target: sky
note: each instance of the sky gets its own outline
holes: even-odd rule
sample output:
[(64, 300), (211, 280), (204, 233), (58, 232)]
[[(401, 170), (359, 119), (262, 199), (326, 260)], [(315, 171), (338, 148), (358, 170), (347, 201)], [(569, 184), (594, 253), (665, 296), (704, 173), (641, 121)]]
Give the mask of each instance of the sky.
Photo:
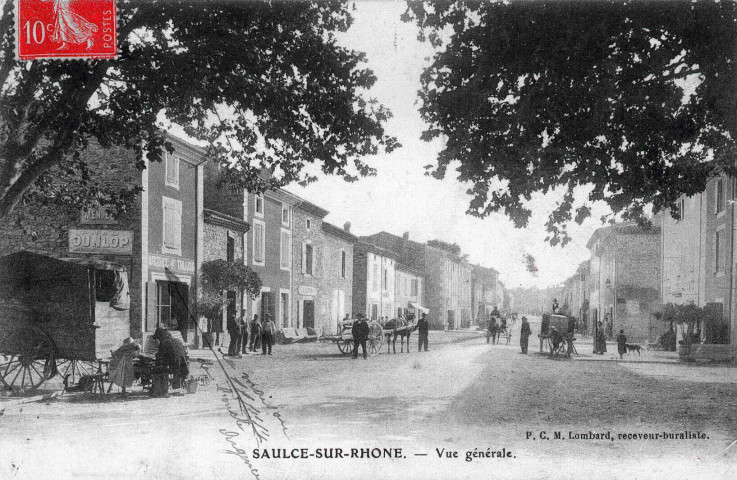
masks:
[[(502, 214), (494, 214), (482, 220), (465, 214), (470, 198), (466, 193), (467, 186), (456, 180), (456, 174), (450, 171), (442, 181), (426, 176), (424, 166), (433, 163), (442, 147), (440, 141), (424, 142), (419, 138), (425, 127), (418, 110), (417, 92), (420, 88), (420, 76), (434, 50), (429, 45), (417, 41), (417, 29), (414, 24), (401, 22), (400, 18), (405, 6), (404, 0), (386, 1), (356, 2), (355, 21), (351, 29), (340, 38), (343, 45), (368, 54), (367, 67), (373, 70), (378, 79), (370, 94), (391, 110), (394, 116), (386, 125), (387, 133), (396, 137), (403, 146), (391, 153), (363, 159), (377, 170), (377, 176), (363, 178), (355, 183), (347, 183), (341, 178), (319, 175), (319, 181), (305, 187), (290, 185), (286, 189), (330, 211), (325, 220), (339, 226), (351, 222), (351, 232), (360, 236), (385, 231), (401, 236), (405, 232), (409, 232), (410, 239), (422, 242), (435, 238), (460, 245), (463, 253), (468, 253), (470, 262), (497, 269), (506, 288), (555, 286), (574, 274), (579, 263), (590, 258), (586, 244), (594, 230), (602, 226), (599, 218), (608, 211), (605, 205), (593, 205), (593, 215), (580, 226), (575, 224), (568, 226), (572, 241), (564, 247), (553, 247), (544, 241), (546, 234), (544, 225), (559, 196), (555, 194), (534, 196), (530, 204), (533, 214), (526, 229), (518, 229)], [(534, 256), (539, 270), (536, 276), (527, 271), (523, 258), (523, 252)]]

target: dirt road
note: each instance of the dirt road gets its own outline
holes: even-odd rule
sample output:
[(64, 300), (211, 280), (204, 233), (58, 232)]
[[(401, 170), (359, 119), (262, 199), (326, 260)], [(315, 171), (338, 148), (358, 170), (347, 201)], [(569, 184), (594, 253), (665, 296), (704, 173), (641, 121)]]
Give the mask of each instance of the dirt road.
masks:
[(737, 382), (732, 368), (683, 366), (667, 355), (650, 352), (623, 360), (591, 355), (590, 346), (579, 344), (579, 356), (569, 360), (519, 354), (514, 337), (510, 345), (487, 345), (484, 338), (463, 334), (431, 334), (430, 352), (417, 352), (415, 343), (407, 353), (352, 360), (330, 344), (276, 346), (273, 356), (250, 355), (224, 364), (231, 378), (238, 380), (249, 395), (250, 413), (268, 441), (257, 443), (249, 426), (243, 422), (223, 373), (212, 367), (216, 379), (194, 395), (152, 400), (138, 395), (127, 401), (64, 400), (6, 408), (0, 419), (0, 478), (256, 478), (358, 478), (568, 478), (586, 475), (595, 478), (734, 478), (737, 446), (729, 446), (737, 437)]

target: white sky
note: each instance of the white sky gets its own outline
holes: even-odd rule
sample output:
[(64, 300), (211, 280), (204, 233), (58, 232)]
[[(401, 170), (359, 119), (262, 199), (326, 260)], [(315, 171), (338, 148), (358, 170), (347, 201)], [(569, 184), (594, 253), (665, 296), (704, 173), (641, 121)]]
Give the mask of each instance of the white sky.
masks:
[[(340, 178), (321, 176), (319, 181), (307, 187), (289, 186), (288, 190), (331, 211), (326, 220), (339, 226), (350, 220), (353, 234), (367, 235), (384, 230), (401, 236), (407, 230), (414, 241), (425, 241), (435, 238), (460, 245), (470, 256), (470, 261), (499, 270), (502, 280), (508, 288), (536, 286), (541, 287), (558, 284), (574, 273), (579, 263), (589, 258), (586, 244), (592, 232), (601, 225), (599, 217), (608, 212), (605, 206), (596, 206), (590, 219), (580, 226), (575, 224), (568, 228), (573, 241), (565, 247), (552, 247), (544, 241), (546, 234), (544, 224), (555, 203), (557, 195), (533, 198), (533, 212), (528, 229), (518, 230), (503, 214), (493, 215), (482, 220), (465, 215), (470, 198), (454, 173), (449, 170), (445, 180), (441, 181), (425, 176), (423, 166), (433, 163), (440, 148), (440, 142), (428, 143), (419, 140), (424, 127), (416, 105), (420, 76), (426, 64), (425, 58), (433, 54), (431, 47), (416, 40), (416, 25), (401, 23), (400, 16), (406, 6), (403, 0), (388, 1), (356, 2), (355, 23), (341, 41), (348, 47), (368, 53), (368, 65), (379, 79), (369, 93), (391, 110), (394, 116), (386, 125), (387, 133), (397, 137), (403, 147), (389, 154), (365, 159), (367, 163), (377, 169), (377, 176), (362, 179), (350, 185)], [(522, 256), (523, 251), (535, 256), (539, 270), (536, 278), (526, 271)]]

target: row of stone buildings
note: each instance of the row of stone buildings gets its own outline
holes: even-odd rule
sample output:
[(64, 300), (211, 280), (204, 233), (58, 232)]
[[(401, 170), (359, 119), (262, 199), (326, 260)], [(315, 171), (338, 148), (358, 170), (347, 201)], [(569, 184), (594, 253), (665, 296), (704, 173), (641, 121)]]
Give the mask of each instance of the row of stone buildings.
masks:
[(735, 356), (730, 346), (737, 344), (737, 301), (735, 277), (735, 200), (737, 196), (737, 182), (726, 176), (717, 176), (709, 181), (703, 193), (689, 197), (683, 196), (678, 200), (679, 218), (675, 220), (668, 209), (653, 218), (653, 227), (646, 230), (632, 224), (618, 224), (600, 228), (594, 232), (587, 245), (590, 251), (590, 259), (580, 264), (576, 273), (564, 282), (559, 303), (592, 331), (595, 324), (600, 321), (607, 334), (615, 336), (621, 328), (634, 341), (655, 342), (672, 326), (662, 318), (666, 304), (681, 305), (691, 303), (713, 313), (712, 324), (699, 326), (698, 334), (703, 345), (723, 345), (721, 355)]
[[(325, 221), (328, 211), (285, 190), (269, 191), (261, 195), (218, 188), (219, 167), (204, 161), (204, 150), (172, 136), (168, 137), (175, 150), (166, 154), (162, 162), (148, 163), (143, 171), (136, 170), (132, 152), (121, 149), (103, 149), (93, 146), (82, 153), (96, 178), (104, 183), (139, 187), (141, 192), (131, 207), (115, 216), (104, 208), (92, 209), (51, 206), (20, 206), (0, 226), (0, 250), (5, 254), (25, 250), (56, 257), (88, 257), (117, 262), (125, 267), (129, 274), (131, 337), (142, 338), (161, 326), (180, 330), (187, 341), (195, 339), (198, 326), (216, 333), (224, 332), (227, 321), (245, 310), (247, 317), (270, 315), (287, 336), (294, 329), (313, 329), (319, 334), (337, 333), (338, 322), (348, 314), (362, 313), (375, 320), (426, 311), (432, 327), (458, 329), (489, 313), (494, 306), (511, 309), (511, 297), (498, 280), (498, 271), (467, 263), (465, 259), (441, 249), (384, 232), (361, 238), (351, 233), (349, 223), (340, 228)], [(202, 263), (217, 259), (243, 263), (258, 273), (263, 285), (255, 299), (240, 292), (224, 292), (230, 301), (221, 318), (209, 321), (206, 327), (196, 316)]]

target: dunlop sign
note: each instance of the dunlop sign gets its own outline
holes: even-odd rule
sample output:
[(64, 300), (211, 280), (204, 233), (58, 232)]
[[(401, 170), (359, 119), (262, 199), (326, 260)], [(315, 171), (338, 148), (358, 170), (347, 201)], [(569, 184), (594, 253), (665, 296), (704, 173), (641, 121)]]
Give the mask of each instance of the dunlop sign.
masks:
[(101, 230), (71, 229), (69, 232), (69, 253), (89, 253), (123, 255), (132, 255), (133, 231), (105, 230)]

